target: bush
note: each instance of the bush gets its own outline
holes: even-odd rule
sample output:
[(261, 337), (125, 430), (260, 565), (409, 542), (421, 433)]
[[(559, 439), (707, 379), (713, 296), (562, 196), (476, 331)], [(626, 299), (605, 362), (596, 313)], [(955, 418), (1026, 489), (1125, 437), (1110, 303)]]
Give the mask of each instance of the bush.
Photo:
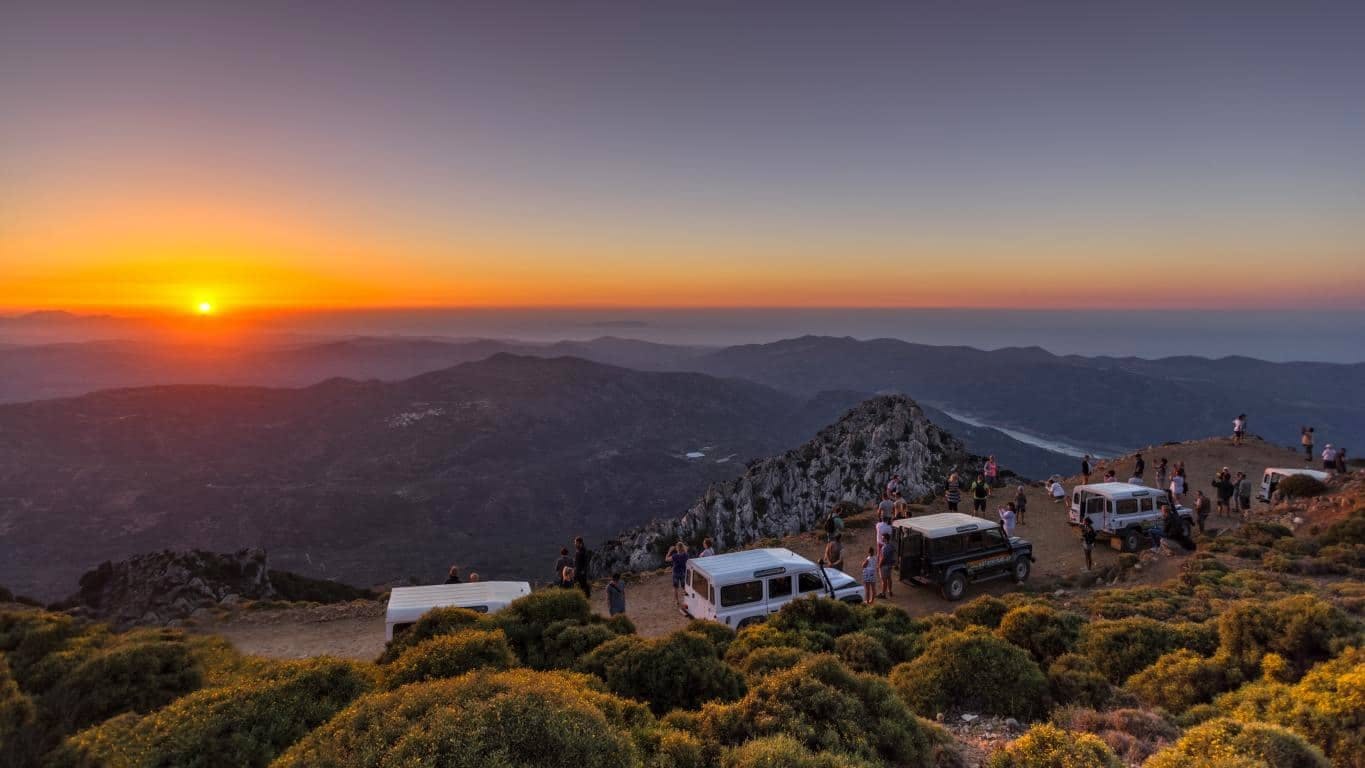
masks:
[(537, 672), (520, 669), (501, 672), (478, 671), (461, 677), (415, 684), (396, 691), (366, 695), (295, 745), (272, 768), (375, 768), (379, 766), (420, 765), (448, 768), (485, 768), (489, 766), (541, 766), (545, 768), (580, 768), (591, 765), (606, 768), (634, 768), (642, 762), (642, 749), (631, 733), (654, 725), (646, 707), (603, 693), (591, 677), (563, 672)]
[(1219, 694), (1238, 684), (1241, 676), (1218, 659), (1210, 659), (1183, 649), (1163, 655), (1153, 665), (1129, 678), (1125, 687), (1134, 694), (1145, 704), (1152, 707), (1160, 707), (1173, 714), (1180, 715), (1193, 706), (1210, 702)]
[(33, 692), (43, 689), (60, 675), (44, 674), (39, 667), (55, 653), (65, 648), (70, 643), (99, 630), (65, 615), (26, 610), (0, 612), (0, 649), (6, 656), (12, 676), (23, 691)]
[(200, 690), (146, 716), (123, 715), (71, 737), (52, 763), (53, 767), (112, 765), (134, 768), (175, 765), (179, 768), (215, 768), (219, 766), (266, 766), (284, 749), (328, 720), (372, 685), (373, 673), (361, 665), (323, 657), (307, 661), (282, 663), (264, 678), (219, 688)]
[(855, 672), (885, 675), (892, 666), (890, 657), (884, 645), (876, 638), (864, 632), (855, 632), (838, 637), (835, 644), (837, 654), (843, 663)]
[(1320, 480), (1309, 475), (1292, 475), (1280, 481), (1276, 487), (1276, 492), (1282, 499), (1294, 499), (1315, 497), (1327, 491), (1327, 486)]
[(1192, 728), (1176, 743), (1156, 754), (1145, 764), (1145, 768), (1183, 768), (1191, 765), (1246, 768), (1330, 768), (1321, 752), (1298, 736), (1278, 726), (1261, 723), (1243, 723), (1226, 718), (1219, 718)]
[(11, 674), (4, 655), (0, 653), (0, 764), (18, 766), (30, 762), (37, 745), (30, 742), (36, 718), (36, 711), (32, 701), (20, 691)]
[(580, 661), (579, 669), (597, 676), (605, 681), (609, 690), (618, 695), (648, 702), (655, 713), (662, 714), (676, 708), (693, 709), (708, 701), (737, 699), (745, 693), (744, 679), (733, 669), (720, 660), (715, 646), (707, 636), (690, 631), (680, 631), (663, 638), (646, 639), (635, 636), (623, 636), (605, 643)]
[(390, 689), (413, 683), (457, 676), (480, 668), (506, 669), (516, 665), (516, 659), (502, 631), (463, 630), (453, 634), (437, 636), (407, 650), (384, 670), (384, 687)]
[(340, 582), (306, 577), (292, 572), (271, 570), (269, 575), (271, 584), (279, 596), (280, 600), (298, 602), (333, 603), (357, 600), (372, 600), (376, 598), (373, 591), (356, 587)]
[(1001, 599), (987, 595), (982, 595), (960, 606), (953, 611), (952, 615), (963, 625), (977, 625), (992, 629), (997, 628), (1004, 616), (1009, 610), (1009, 606)]
[(1075, 705), (1093, 708), (1101, 708), (1107, 705), (1112, 698), (1113, 692), (1107, 678), (1100, 672), (1088, 658), (1075, 654), (1064, 654), (1056, 659), (1049, 667), (1047, 673), (1049, 688), (1054, 702), (1066, 705)]
[(1103, 712), (1080, 708), (1066, 708), (1053, 713), (1052, 721), (1065, 731), (1094, 734), (1127, 764), (1138, 764), (1171, 743), (1180, 735), (1178, 729), (1162, 717), (1145, 710), (1123, 708)]
[(552, 623), (545, 631), (542, 637), (543, 650), (542, 657), (545, 668), (568, 669), (574, 667), (581, 658), (608, 641), (620, 637), (614, 624), (602, 622), (584, 624), (569, 620)]
[(1348, 643), (1359, 638), (1358, 632), (1349, 617), (1331, 604), (1310, 595), (1297, 595), (1266, 603), (1247, 601), (1237, 603), (1224, 612), (1218, 623), (1219, 637), (1219, 651), (1249, 676), (1256, 671), (1267, 653), (1277, 653), (1298, 673), (1305, 671), (1315, 663), (1329, 658)]
[(748, 656), (759, 649), (779, 647), (818, 653), (834, 650), (834, 644), (828, 635), (811, 631), (798, 631), (794, 630), (780, 631), (767, 623), (747, 628), (728, 645), (725, 654), (726, 661), (737, 667), (744, 667)]
[(388, 643), (378, 660), (380, 664), (390, 663), (412, 648), (435, 637), (451, 634), (466, 629), (484, 626), (485, 616), (472, 610), (454, 607), (434, 608), (425, 614), (415, 623)]
[(779, 631), (814, 631), (833, 637), (856, 631), (862, 628), (863, 618), (854, 606), (844, 602), (827, 598), (792, 600), (785, 605), (774, 615), (769, 618), (767, 623)]
[(1221, 712), (1241, 721), (1261, 720), (1284, 726), (1301, 735), (1326, 753), (1339, 768), (1356, 768), (1365, 752), (1365, 649), (1351, 648), (1337, 658), (1316, 666), (1294, 686), (1268, 679), (1245, 686), (1219, 698), (1215, 704)]
[[(548, 656), (545, 641), (548, 628), (561, 622), (581, 624), (601, 623), (602, 619), (592, 614), (587, 598), (578, 589), (545, 589), (516, 600), (503, 610), (489, 617), (490, 625), (501, 628), (523, 664), (536, 669), (549, 669), (566, 660), (552, 647)], [(630, 626), (615, 624), (610, 626)]]
[(1079, 637), (1080, 628), (1085, 622), (1084, 617), (1041, 604), (1031, 604), (1010, 609), (1001, 619), (996, 633), (1000, 638), (1028, 651), (1040, 665), (1045, 665), (1073, 649)]
[(787, 669), (795, 666), (813, 654), (809, 651), (785, 646), (760, 647), (745, 655), (738, 668), (751, 687), (756, 681), (776, 671)]
[(722, 763), (723, 768), (873, 768), (874, 764), (846, 755), (825, 752), (813, 753), (799, 742), (788, 736), (780, 735), (756, 739), (728, 752)]
[(928, 717), (953, 709), (1029, 718), (1042, 714), (1047, 709), (1049, 692), (1046, 678), (1028, 653), (980, 628), (973, 628), (965, 631), (949, 634), (932, 641), (921, 656), (892, 670), (890, 680), (900, 696), (915, 711)]
[(1050, 724), (1040, 724), (1032, 727), (1023, 735), (992, 756), (986, 764), (988, 768), (1053, 768), (1061, 765), (1067, 768), (1123, 768), (1113, 752), (1103, 741), (1089, 734), (1069, 734)]
[(918, 720), (881, 678), (852, 674), (830, 655), (807, 658), (792, 668), (768, 675), (735, 704), (706, 704), (694, 725), (703, 742), (732, 746), (768, 736), (788, 735), (812, 751), (843, 753), (867, 760), (880, 760), (907, 765), (930, 764), (937, 745), (947, 738), (936, 728)]
[(1081, 629), (1077, 652), (1086, 657), (1115, 684), (1120, 684), (1139, 671), (1149, 666), (1166, 653), (1181, 648), (1189, 648), (1198, 652), (1212, 653), (1217, 643), (1213, 628), (1195, 624), (1166, 623), (1143, 617), (1130, 617), (1125, 619), (1092, 621)]
[(736, 637), (736, 632), (726, 625), (713, 621), (694, 619), (686, 625), (685, 630), (706, 636), (716, 648), (718, 655), (724, 657), (729, 645)]
[(143, 713), (162, 707), (176, 699), (201, 687), (204, 677), (183, 634), (173, 630), (144, 630), (111, 637), (108, 647), (94, 648), (78, 655), (74, 664), (39, 697), (38, 704), (50, 729), (66, 733), (129, 711)]

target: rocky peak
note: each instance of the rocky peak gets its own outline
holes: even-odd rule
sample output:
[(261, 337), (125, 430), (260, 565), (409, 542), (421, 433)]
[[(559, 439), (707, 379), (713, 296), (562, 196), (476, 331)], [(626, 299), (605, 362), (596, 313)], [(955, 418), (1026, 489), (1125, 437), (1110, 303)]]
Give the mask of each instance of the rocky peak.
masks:
[(265, 551), (249, 548), (228, 555), (200, 551), (182, 552), (166, 551), (140, 555), (118, 562), (105, 562), (81, 577), (79, 591), (73, 600), (84, 614), (100, 618), (121, 627), (136, 624), (162, 624), (171, 619), (187, 617), (196, 610), (242, 599), (268, 599), (276, 596)]
[(837, 504), (850, 503), (859, 506), (876, 499), (893, 474), (900, 474), (905, 496), (910, 499), (934, 494), (952, 469), (978, 465), (979, 461), (967, 453), (960, 442), (930, 422), (917, 404), (903, 396), (882, 396), (861, 403), (806, 444), (775, 457), (750, 462), (743, 476), (713, 484), (681, 518), (657, 520), (603, 543), (593, 563), (596, 574), (660, 568), (666, 550), (679, 538), (697, 551), (703, 538), (712, 537), (719, 549), (733, 549), (765, 538), (785, 536), (819, 527)]

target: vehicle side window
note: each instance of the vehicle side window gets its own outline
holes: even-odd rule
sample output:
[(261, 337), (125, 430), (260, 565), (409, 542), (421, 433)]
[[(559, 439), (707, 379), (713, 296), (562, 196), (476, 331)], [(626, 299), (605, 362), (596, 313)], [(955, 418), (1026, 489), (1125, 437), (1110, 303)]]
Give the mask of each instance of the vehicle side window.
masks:
[(1098, 497), (1093, 497), (1087, 500), (1085, 510), (1087, 515), (1102, 514), (1105, 510), (1106, 499)]
[(922, 555), (924, 539), (921, 535), (912, 532), (902, 538), (903, 544), (903, 550), (902, 554), (906, 556), (917, 556)]
[(790, 576), (784, 576), (768, 579), (768, 599), (787, 597), (792, 594), (792, 580)]
[(691, 586), (693, 591), (702, 598), (710, 601), (710, 592), (709, 583), (705, 576), (696, 570), (691, 570)]
[(727, 607), (763, 601), (763, 583), (757, 580), (724, 586), (720, 590), (720, 603), (722, 607)]
[(1121, 515), (1136, 514), (1139, 510), (1139, 500), (1135, 498), (1128, 498), (1115, 501), (1115, 511), (1117, 515)]
[(989, 528), (980, 532), (982, 546), (986, 548), (996, 548), (1004, 545), (1005, 541), (1001, 529), (997, 528)]
[(815, 573), (807, 572), (798, 575), (798, 591), (803, 594), (814, 591), (823, 590), (824, 586), (823, 582), (819, 575)]
[(932, 540), (930, 547), (931, 553), (936, 556), (943, 556), (959, 554), (963, 551), (963, 546), (964, 542), (962, 537), (958, 535), (954, 535)]
[(489, 613), (489, 605), (474, 605), (472, 606), (465, 606), (466, 609), (471, 610), (478, 613)]
[(1152, 512), (1155, 508), (1155, 500), (1150, 497), (1145, 497), (1140, 500), (1140, 511), (1145, 512)]

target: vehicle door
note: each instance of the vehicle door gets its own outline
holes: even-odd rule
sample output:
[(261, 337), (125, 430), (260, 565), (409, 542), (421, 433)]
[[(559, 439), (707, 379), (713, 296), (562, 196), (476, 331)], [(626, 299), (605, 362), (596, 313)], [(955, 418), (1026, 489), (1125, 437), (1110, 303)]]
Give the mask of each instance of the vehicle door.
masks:
[[(1111, 501), (1112, 512), (1109, 530), (1120, 531), (1133, 524), (1139, 523), (1151, 517), (1152, 497), (1148, 496), (1122, 498)], [(1144, 507), (1148, 510), (1144, 513)]]
[(834, 591), (827, 580), (828, 576), (822, 574), (818, 571), (799, 572), (796, 576), (796, 590), (799, 597), (807, 598), (825, 596), (834, 597)]
[(703, 619), (709, 618), (714, 619), (717, 614), (714, 590), (706, 576), (689, 564), (687, 585), (684, 594), (684, 601), (691, 617)]
[(898, 553), (897, 558), (901, 581), (912, 581), (915, 576), (928, 576), (928, 548), (926, 539), (919, 532), (906, 528), (899, 528)]
[(766, 609), (769, 614), (778, 612), (781, 608), (793, 599), (793, 588), (794, 574), (784, 574), (766, 578)]
[(995, 526), (974, 531), (966, 534), (966, 567), (970, 579), (978, 579), (1010, 569), (1013, 560), (1011, 550), (1002, 528)]
[(1108, 500), (1102, 496), (1087, 493), (1083, 495), (1083, 507), (1085, 516), (1089, 518), (1094, 526), (1099, 530), (1110, 530), (1108, 517), (1109, 507)]
[(765, 595), (765, 585), (763, 579), (754, 579), (721, 586), (715, 589), (718, 599), (717, 612), (728, 625), (738, 628), (747, 622), (764, 619), (767, 614)]
[(930, 583), (941, 583), (946, 577), (949, 571), (961, 566), (965, 560), (966, 534), (955, 534), (927, 540), (928, 554), (927, 565), (922, 574), (924, 580)]

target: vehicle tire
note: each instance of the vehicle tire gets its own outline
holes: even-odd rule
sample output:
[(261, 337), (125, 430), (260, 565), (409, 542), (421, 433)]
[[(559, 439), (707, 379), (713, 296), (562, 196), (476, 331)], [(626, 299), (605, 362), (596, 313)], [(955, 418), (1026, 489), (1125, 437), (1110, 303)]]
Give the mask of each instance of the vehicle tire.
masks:
[(957, 571), (950, 575), (944, 583), (941, 589), (943, 597), (947, 600), (952, 601), (959, 601), (964, 597), (966, 592), (967, 580), (965, 574), (961, 571)]
[(1130, 528), (1125, 530), (1122, 536), (1122, 551), (1131, 553), (1139, 551), (1142, 545), (1144, 536), (1139, 528)]
[(1193, 527), (1189, 518), (1181, 518), (1181, 529), (1183, 538), (1187, 540), (1193, 540)]
[(1022, 583), (1027, 580), (1031, 570), (1031, 559), (1027, 556), (1020, 556), (1014, 561), (1013, 572), (1015, 578), (1017, 582)]
[(755, 617), (751, 616), (739, 622), (736, 628), (736, 632), (760, 623), (764, 620), (759, 617)]
[(861, 605), (865, 603), (864, 599), (860, 596), (856, 597), (847, 597), (842, 599), (843, 602), (855, 605)]

